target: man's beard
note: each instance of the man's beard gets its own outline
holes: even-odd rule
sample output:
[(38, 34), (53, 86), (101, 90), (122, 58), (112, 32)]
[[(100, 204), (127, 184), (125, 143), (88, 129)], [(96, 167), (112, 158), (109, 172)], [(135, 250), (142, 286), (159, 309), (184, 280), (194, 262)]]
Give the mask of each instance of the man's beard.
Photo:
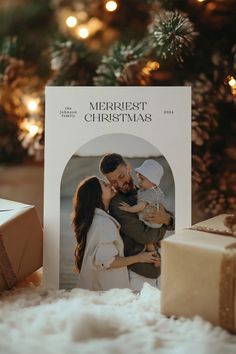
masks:
[(127, 196), (131, 194), (132, 194), (133, 191), (135, 187), (132, 177), (130, 177), (130, 181), (124, 184), (122, 188), (123, 189), (117, 188), (118, 192), (122, 194)]

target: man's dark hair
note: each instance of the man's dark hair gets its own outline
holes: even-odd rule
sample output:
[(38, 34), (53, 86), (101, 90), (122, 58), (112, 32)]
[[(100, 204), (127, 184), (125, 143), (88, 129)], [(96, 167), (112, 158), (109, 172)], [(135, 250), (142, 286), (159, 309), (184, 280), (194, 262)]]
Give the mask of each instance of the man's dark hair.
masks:
[(101, 173), (105, 175), (106, 174), (114, 171), (120, 165), (127, 165), (127, 164), (123, 157), (119, 154), (115, 153), (110, 153), (112, 154), (107, 154), (104, 156), (102, 158), (100, 162), (100, 169)]

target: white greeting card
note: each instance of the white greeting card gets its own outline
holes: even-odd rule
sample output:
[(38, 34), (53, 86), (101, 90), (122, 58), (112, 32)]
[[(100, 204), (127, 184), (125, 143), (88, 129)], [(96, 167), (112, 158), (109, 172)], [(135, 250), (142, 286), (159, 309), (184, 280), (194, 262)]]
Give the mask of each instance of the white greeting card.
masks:
[[(44, 210), (44, 285), (48, 287), (70, 289), (77, 286), (78, 273), (74, 269), (74, 252), (76, 244), (73, 228), (71, 224), (73, 207), (72, 201), (79, 183), (88, 176), (97, 176), (106, 180), (105, 176), (99, 170), (100, 162), (104, 155), (115, 153), (121, 155), (131, 168), (130, 174), (136, 186), (139, 182), (135, 169), (141, 167), (146, 160), (156, 161), (162, 166), (164, 173), (161, 179), (160, 187), (163, 192), (165, 209), (171, 213), (175, 220), (175, 231), (191, 225), (191, 87), (46, 87), (45, 163)], [(147, 164), (148, 172), (152, 168)], [(168, 237), (168, 231), (164, 237)]]

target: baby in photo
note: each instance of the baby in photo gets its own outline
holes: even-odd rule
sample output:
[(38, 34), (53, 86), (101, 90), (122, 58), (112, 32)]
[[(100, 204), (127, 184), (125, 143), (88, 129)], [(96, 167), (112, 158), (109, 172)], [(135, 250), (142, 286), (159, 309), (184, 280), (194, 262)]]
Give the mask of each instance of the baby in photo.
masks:
[[(131, 206), (123, 202), (119, 205), (121, 210), (133, 213), (139, 213), (139, 219), (143, 221), (147, 225), (152, 228), (160, 228), (163, 224), (156, 224), (148, 222), (143, 218), (143, 213), (147, 213), (151, 211), (155, 208), (160, 209), (160, 203), (163, 204), (164, 200), (164, 194), (160, 187), (159, 187), (161, 179), (164, 173), (163, 167), (157, 161), (150, 159), (145, 160), (141, 166), (135, 169), (137, 175), (139, 188), (137, 196), (137, 204), (132, 206)], [(155, 245), (150, 243), (145, 246), (147, 251), (156, 251)], [(160, 265), (159, 261), (155, 262), (156, 267)]]

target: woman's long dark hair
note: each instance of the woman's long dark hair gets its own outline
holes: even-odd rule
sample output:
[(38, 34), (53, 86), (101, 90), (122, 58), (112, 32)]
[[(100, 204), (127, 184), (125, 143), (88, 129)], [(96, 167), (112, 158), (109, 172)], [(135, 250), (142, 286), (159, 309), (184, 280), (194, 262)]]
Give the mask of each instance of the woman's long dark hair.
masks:
[(96, 176), (92, 176), (85, 179), (79, 183), (78, 187), (74, 196), (73, 203), (72, 225), (73, 225), (75, 236), (77, 243), (74, 253), (75, 259), (75, 263), (76, 269), (80, 272), (84, 255), (86, 245), (87, 235), (93, 220), (96, 207), (104, 209), (104, 205), (102, 199), (102, 189), (99, 180)]

